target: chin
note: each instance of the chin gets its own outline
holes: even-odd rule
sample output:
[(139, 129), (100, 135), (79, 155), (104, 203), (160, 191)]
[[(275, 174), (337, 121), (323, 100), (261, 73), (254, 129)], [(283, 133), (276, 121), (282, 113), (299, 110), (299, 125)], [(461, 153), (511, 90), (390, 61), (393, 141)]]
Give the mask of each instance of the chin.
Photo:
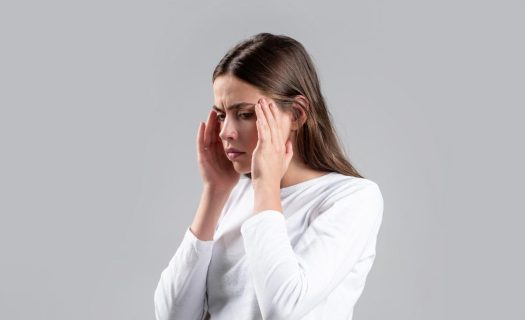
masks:
[(242, 163), (234, 162), (233, 166), (235, 171), (240, 174), (247, 174), (251, 173), (251, 166), (247, 166), (240, 164)]

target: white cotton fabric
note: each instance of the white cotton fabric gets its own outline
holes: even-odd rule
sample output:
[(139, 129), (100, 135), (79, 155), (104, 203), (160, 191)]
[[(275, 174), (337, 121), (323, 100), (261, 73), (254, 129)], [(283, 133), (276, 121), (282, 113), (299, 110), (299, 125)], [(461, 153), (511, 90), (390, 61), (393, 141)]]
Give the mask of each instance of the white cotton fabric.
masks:
[(208, 319), (210, 315), (212, 320), (258, 319), (351, 320), (354, 307), (364, 288), (366, 279), (376, 255), (376, 242), (383, 215), (383, 199), (378, 184), (368, 179), (353, 177), (333, 172), (281, 189), (282, 211), (268, 210), (253, 214), (254, 195), (250, 179), (242, 177), (231, 193), (223, 209), (212, 241), (200, 241), (188, 227), (176, 252), (162, 273), (154, 295), (155, 313), (157, 320), (179, 319), (197, 320)]

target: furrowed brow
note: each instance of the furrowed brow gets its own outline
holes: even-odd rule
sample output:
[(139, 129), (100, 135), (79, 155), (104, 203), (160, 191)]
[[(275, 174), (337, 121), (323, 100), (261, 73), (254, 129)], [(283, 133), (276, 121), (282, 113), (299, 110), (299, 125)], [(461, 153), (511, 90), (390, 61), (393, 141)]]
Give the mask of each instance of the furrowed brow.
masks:
[[(247, 102), (240, 102), (231, 105), (227, 107), (227, 111), (228, 110), (238, 109), (242, 107), (246, 107), (255, 106), (255, 104)], [(223, 110), (214, 105), (213, 104), (212, 108), (219, 112), (223, 112)]]

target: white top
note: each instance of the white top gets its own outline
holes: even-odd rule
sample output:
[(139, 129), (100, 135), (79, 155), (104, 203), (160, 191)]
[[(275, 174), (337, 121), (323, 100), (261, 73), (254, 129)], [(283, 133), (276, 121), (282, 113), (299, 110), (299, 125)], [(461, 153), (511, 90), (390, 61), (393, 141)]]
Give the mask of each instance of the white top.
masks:
[(242, 177), (231, 193), (222, 211), (213, 240), (201, 242), (188, 228), (175, 254), (161, 275), (154, 297), (156, 319), (203, 320), (209, 312), (212, 320), (259, 319), (275, 320), (280, 319), (351, 320), (354, 306), (363, 291), (366, 279), (376, 255), (376, 242), (383, 215), (383, 199), (378, 185), (371, 180), (343, 175), (335, 172), (327, 174), (281, 189), (281, 202), (284, 213), (273, 210), (266, 210), (253, 214), (254, 194), (250, 179)]

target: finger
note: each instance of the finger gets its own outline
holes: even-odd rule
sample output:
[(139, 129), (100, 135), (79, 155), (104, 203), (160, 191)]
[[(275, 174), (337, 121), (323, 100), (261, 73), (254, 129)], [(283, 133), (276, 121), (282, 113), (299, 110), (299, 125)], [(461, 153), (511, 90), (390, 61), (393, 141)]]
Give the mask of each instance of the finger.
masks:
[(274, 134), (273, 139), (277, 145), (282, 146), (284, 150), (285, 146), (282, 130), (280, 110), (279, 109), (273, 102), (269, 102), (269, 114), (270, 112), (274, 123), (273, 134)]
[(199, 124), (199, 128), (198, 130), (196, 142), (197, 146), (197, 151), (199, 152), (203, 152), (204, 150), (204, 136), (205, 126), (204, 122), (200, 121)]
[(216, 139), (215, 141), (222, 144), (222, 139), (220, 137), (220, 133), (221, 129), (220, 122), (219, 124), (216, 120), (215, 128), (216, 126), (215, 135)]
[(262, 109), (265, 116), (266, 121), (268, 125), (268, 130), (270, 138), (270, 140), (273, 144), (277, 144), (278, 140), (276, 139), (276, 135), (275, 120), (273, 117), (272, 113), (269, 108), (269, 106), (265, 99), (261, 99), (262, 101)]
[[(262, 136), (262, 132), (263, 128), (262, 130), (259, 119), (257, 120), (256, 121), (257, 136), (258, 140), (257, 147), (259, 144), (259, 142), (263, 140)], [(257, 106), (254, 108), (257, 109)]]
[(276, 121), (276, 125), (279, 129), (280, 131), (283, 127), (283, 121), (285, 118), (281, 110), (274, 102), (270, 102), (270, 109), (273, 115), (273, 116)]
[(262, 123), (264, 127), (264, 131), (266, 139), (267, 142), (273, 143), (272, 126), (271, 120), (269, 117), (271, 116), (269, 111), (268, 110), (268, 106), (264, 104), (264, 101), (260, 106), (261, 113), (263, 114), (263, 118), (264, 120)]
[(270, 105), (266, 101), (266, 99), (262, 99), (263, 101), (263, 108), (268, 124), (269, 131), (272, 143), (276, 146), (281, 147), (281, 136), (280, 129), (276, 126), (278, 126), (277, 122), (274, 117), (272, 112), (270, 109)]
[(213, 138), (212, 136), (215, 129), (214, 124), (215, 126), (216, 112), (212, 109), (209, 113), (207, 122), (205, 130), (204, 142), (204, 146), (205, 148), (209, 147), (212, 142), (213, 142)]
[(266, 120), (265, 115), (262, 109), (260, 104), (259, 103), (255, 105), (255, 109), (257, 117), (257, 121), (258, 137), (260, 141), (271, 141), (271, 137), (269, 135), (268, 128), (268, 124)]
[(288, 140), (290, 135), (290, 131), (285, 131), (284, 128), (290, 128), (291, 126), (291, 121), (287, 114), (280, 109), (276, 104), (272, 102), (271, 107), (272, 105), (272, 110), (276, 119), (277, 125), (279, 129), (280, 135), (280, 143), (284, 146)]

